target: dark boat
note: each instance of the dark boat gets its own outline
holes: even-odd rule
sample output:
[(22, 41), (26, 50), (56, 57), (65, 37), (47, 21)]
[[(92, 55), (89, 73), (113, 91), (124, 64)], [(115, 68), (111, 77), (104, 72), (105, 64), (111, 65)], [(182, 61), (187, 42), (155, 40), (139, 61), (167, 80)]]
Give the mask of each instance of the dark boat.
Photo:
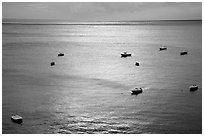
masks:
[(121, 57), (131, 57), (131, 54), (126, 52), (122, 53), (121, 52)]
[(190, 92), (191, 91), (195, 91), (198, 90), (198, 86), (197, 85), (193, 85), (189, 87)]
[(50, 65), (53, 66), (55, 65), (55, 62), (51, 62)]
[(160, 51), (165, 50), (167, 50), (167, 47), (163, 47), (165, 46), (161, 47), (160, 46)]
[(58, 56), (64, 56), (64, 54), (63, 53), (59, 53)]
[(12, 117), (11, 115), (11, 120), (16, 123), (21, 124), (23, 122), (23, 118), (21, 116), (17, 115), (13, 115)]
[(136, 61), (135, 66), (139, 66), (139, 62), (137, 62)]
[(181, 50), (180, 55), (187, 55), (189, 53), (186, 51), (182, 51)]
[(132, 95), (137, 95), (143, 92), (143, 89), (141, 88), (136, 88), (132, 90), (131, 91)]

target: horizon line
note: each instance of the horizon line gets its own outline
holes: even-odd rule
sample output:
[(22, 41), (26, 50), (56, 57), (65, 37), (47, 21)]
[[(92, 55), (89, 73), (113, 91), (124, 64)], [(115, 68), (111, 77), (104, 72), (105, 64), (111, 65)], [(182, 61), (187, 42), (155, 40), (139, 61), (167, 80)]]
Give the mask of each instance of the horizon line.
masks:
[(94, 20), (96, 21), (90, 20), (82, 21), (78, 20), (74, 20), (60, 19), (30, 19), (26, 18), (28, 19), (16, 18), (2, 18), (2, 23), (4, 19), (5, 20), (30, 20), (31, 22), (31, 20), (35, 21), (33, 20), (40, 21), (60, 21), (75, 22), (129, 22), (133, 21), (131, 22), (148, 21), (193, 21), (200, 20), (200, 21), (203, 19), (147, 19), (131, 20), (105, 20), (107, 21), (103, 20), (105, 21), (99, 20)]
[[(71, 21), (65, 20), (47, 19), (16, 19), (2, 18), (2, 24), (19, 25), (140, 25), (137, 23), (148, 24), (153, 24), (153, 22), (176, 22), (183, 21), (181, 22), (196, 21), (202, 21), (202, 19), (186, 19), (181, 20), (175, 19), (157, 20), (132, 20), (110, 21)], [(18, 20), (19, 21), (14, 21), (14, 20)], [(8, 21), (3, 21), (6, 20)], [(50, 21), (52, 22), (47, 22)]]

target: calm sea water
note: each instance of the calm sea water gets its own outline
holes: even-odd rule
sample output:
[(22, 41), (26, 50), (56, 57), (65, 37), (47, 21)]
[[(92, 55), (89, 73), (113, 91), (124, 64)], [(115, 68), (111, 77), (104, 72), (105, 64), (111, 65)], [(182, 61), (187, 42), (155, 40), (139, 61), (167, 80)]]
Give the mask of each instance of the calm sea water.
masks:
[[(94, 25), (91, 23), (80, 25), (33, 25), (3, 24), (2, 29), (3, 36), (2, 53), (2, 131), (4, 133), (71, 133), (75, 134), (84, 133), (142, 133), (146, 134), (151, 133), (171, 133), (202, 133), (202, 21), (168, 21), (166, 22), (100, 22)], [(10, 117), (16, 113), (20, 115), (25, 119), (23, 125), (19, 125), (11, 122)], [(137, 96), (131, 95), (130, 90), (136, 87), (140, 87), (144, 88), (144, 92)], [(190, 92), (188, 87), (193, 84), (198, 84), (199, 90), (195, 92)], [(124, 51), (132, 53), (132, 57), (126, 58), (121, 58), (120, 53)], [(188, 50), (188, 55), (180, 56), (181, 50)], [(166, 51), (159, 51), (159, 46), (168, 46)], [(59, 52), (65, 53), (65, 57), (56, 57)], [(50, 61), (55, 61), (56, 65), (51, 68)], [(135, 61), (140, 62), (140, 67), (135, 67)]]

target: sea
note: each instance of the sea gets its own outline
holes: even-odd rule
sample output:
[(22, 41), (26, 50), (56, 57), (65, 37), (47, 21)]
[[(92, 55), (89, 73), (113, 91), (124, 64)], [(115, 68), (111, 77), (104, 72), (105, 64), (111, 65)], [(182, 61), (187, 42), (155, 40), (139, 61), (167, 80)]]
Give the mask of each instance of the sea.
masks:
[[(106, 22), (63, 22), (59, 23), (19, 22), (3, 22), (2, 27), (2, 133), (5, 134), (202, 134), (202, 20), (162, 20), (160, 21), (138, 21)], [(18, 124), (11, 121), (11, 116), (17, 114), (23, 117), (23, 124)], [(143, 93), (136, 95), (131, 95), (131, 90), (135, 88), (143, 88)], [(198, 86), (198, 90), (194, 92), (189, 92), (189, 86), (196, 84)], [(124, 52), (131, 53), (131, 57), (122, 58), (120, 54)], [(159, 47), (167, 46), (167, 50), (159, 51)], [(187, 55), (180, 55), (180, 51), (188, 51)], [(57, 56), (62, 52), (65, 56)], [(50, 62), (55, 62), (55, 65), (51, 66)], [(139, 62), (139, 66), (135, 66), (135, 62)]]

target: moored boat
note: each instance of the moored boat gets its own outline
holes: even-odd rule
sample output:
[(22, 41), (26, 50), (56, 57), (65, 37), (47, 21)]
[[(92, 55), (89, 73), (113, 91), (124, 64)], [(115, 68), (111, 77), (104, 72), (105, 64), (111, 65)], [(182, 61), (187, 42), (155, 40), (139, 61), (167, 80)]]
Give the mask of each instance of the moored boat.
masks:
[(21, 116), (17, 115), (13, 115), (12, 117), (11, 115), (11, 120), (16, 123), (21, 124), (23, 122), (23, 118)]
[(131, 53), (123, 52), (125, 53), (121, 53), (121, 57), (131, 57)]
[(189, 53), (186, 51), (182, 51), (181, 50), (180, 55), (187, 55)]
[(137, 62), (136, 61), (135, 66), (139, 66), (139, 62)]
[(64, 56), (64, 54), (63, 53), (59, 53), (58, 56)]
[(167, 47), (163, 46), (159, 48), (161, 50), (159, 51), (166, 50), (167, 50)]
[(53, 66), (55, 65), (55, 62), (51, 62), (50, 65)]
[(194, 91), (198, 90), (198, 86), (196, 85), (191, 85), (189, 88), (190, 91)]
[(132, 90), (131, 91), (132, 95), (137, 95), (143, 92), (143, 89), (141, 88), (136, 88)]

